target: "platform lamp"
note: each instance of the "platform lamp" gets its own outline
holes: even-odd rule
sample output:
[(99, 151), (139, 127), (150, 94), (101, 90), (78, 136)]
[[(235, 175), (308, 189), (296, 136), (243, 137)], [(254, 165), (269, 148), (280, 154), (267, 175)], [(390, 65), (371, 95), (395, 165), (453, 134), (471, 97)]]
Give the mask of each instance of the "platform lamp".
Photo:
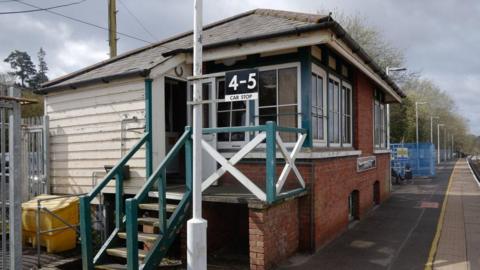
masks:
[[(389, 104), (386, 104), (387, 123), (387, 147), (389, 150), (390, 146), (390, 109)], [(386, 69), (386, 75), (389, 76), (391, 72), (405, 71), (408, 69), (404, 67), (391, 67), (387, 66)]]
[(445, 125), (442, 123), (438, 123), (437, 126), (437, 142), (438, 140), (437, 147), (437, 164), (440, 164), (441, 160), (439, 159), (441, 159), (440, 148), (440, 127)]

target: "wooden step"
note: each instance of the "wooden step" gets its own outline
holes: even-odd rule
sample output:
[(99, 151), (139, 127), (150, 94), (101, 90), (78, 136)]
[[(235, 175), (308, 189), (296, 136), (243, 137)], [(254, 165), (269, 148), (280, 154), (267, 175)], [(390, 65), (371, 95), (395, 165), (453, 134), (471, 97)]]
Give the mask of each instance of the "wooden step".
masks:
[(151, 225), (149, 226), (159, 227), (159, 219), (155, 217), (156, 218), (150, 217), (142, 217), (137, 219), (139, 225)]
[[(167, 190), (166, 195), (166, 199), (179, 201), (183, 199), (184, 193), (182, 192), (175, 192), (177, 191), (168, 192)], [(147, 194), (149, 194), (149, 197), (156, 198), (158, 198), (158, 191), (151, 191)]]
[(96, 264), (95, 269), (108, 270), (125, 270), (127, 269), (127, 265), (119, 264), (105, 264), (103, 265), (97, 265)]
[[(127, 258), (127, 248), (123, 247), (119, 247), (117, 248), (113, 248), (107, 249), (107, 254), (111, 255), (112, 256), (123, 258)], [(138, 255), (139, 259), (143, 260), (146, 256), (147, 255), (147, 251), (140, 249), (138, 251)]]
[[(99, 265), (95, 266), (95, 269), (106, 270), (125, 270), (127, 269), (127, 265), (119, 264), (105, 264), (103, 265)], [(169, 267), (180, 266), (182, 265), (182, 262), (179, 260), (174, 259), (164, 258), (161, 262), (159, 266), (160, 267), (168, 267), (169, 270), (171, 268)]]
[[(145, 204), (140, 204), (139, 207), (140, 209), (145, 210), (154, 211), (158, 211), (159, 209), (159, 204), (157, 203), (143, 203)], [(174, 212), (177, 206), (178, 205), (172, 204), (167, 204), (166, 207), (166, 211), (172, 213)]]
[[(153, 242), (161, 235), (157, 234), (145, 233), (140, 233), (139, 231), (138, 236), (138, 241), (143, 242)], [(126, 232), (119, 232), (118, 235), (121, 238), (126, 240), (127, 234)]]

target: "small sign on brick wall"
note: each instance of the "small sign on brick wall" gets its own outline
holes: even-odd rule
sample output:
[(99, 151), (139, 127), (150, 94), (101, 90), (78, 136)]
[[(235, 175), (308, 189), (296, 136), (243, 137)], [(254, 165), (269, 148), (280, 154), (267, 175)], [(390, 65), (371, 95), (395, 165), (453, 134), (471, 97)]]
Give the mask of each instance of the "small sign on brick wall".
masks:
[(366, 157), (361, 157), (357, 158), (357, 172), (361, 172), (366, 171), (371, 169), (376, 168), (376, 156), (368, 156)]

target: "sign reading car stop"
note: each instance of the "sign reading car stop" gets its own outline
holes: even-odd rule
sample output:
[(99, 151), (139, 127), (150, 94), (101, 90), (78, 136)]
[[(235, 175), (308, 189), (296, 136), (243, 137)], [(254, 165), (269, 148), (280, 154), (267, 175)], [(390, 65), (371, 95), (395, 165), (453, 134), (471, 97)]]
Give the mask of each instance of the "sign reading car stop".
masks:
[(241, 70), (226, 72), (225, 78), (226, 80), (226, 84), (225, 101), (237, 101), (258, 99), (258, 69), (246, 69), (245, 70)]

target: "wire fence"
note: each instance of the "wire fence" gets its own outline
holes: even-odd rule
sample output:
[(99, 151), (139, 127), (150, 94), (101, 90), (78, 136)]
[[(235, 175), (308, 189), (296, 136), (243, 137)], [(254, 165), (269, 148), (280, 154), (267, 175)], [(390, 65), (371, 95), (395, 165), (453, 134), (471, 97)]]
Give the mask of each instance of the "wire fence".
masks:
[(391, 164), (392, 169), (396, 171), (398, 175), (405, 176), (405, 168), (411, 168), (413, 176), (435, 176), (436, 172), (435, 168), (436, 162), (436, 155), (435, 146), (430, 143), (419, 143), (418, 145), (415, 143), (403, 143), (399, 144), (391, 144), (392, 157)]

